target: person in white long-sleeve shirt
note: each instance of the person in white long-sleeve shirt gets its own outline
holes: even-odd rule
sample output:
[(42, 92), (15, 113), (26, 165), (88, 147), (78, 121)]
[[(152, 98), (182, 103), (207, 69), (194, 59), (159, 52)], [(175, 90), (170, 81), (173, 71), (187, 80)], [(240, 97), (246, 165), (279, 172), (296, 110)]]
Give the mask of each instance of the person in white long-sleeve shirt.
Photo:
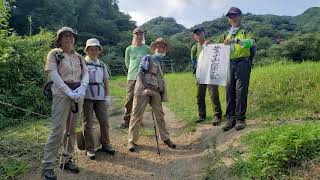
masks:
[[(71, 27), (64, 27), (58, 30), (55, 43), (57, 48), (53, 49), (48, 53), (45, 67), (45, 71), (48, 72), (53, 82), (52, 88), (51, 88), (53, 97), (52, 108), (52, 129), (44, 150), (44, 157), (42, 162), (43, 168), (42, 174), (45, 179), (56, 179), (54, 169), (57, 165), (58, 150), (65, 136), (68, 115), (73, 105), (78, 102), (79, 111), (73, 114), (70, 131), (70, 135), (67, 149), (68, 151), (65, 160), (64, 170), (71, 173), (78, 173), (79, 169), (72, 160), (72, 158), (74, 151), (74, 147), (76, 136), (75, 129), (82, 110), (82, 106), (89, 80), (88, 70), (84, 60), (81, 55), (74, 51), (74, 45), (77, 38), (77, 34)], [(64, 148), (66, 142), (64, 140)]]

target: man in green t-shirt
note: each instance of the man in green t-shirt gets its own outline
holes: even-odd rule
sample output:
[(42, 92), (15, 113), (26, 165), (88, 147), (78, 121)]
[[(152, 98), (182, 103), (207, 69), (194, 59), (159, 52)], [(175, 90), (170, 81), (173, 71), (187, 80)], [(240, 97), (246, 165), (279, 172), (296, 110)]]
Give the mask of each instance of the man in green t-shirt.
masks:
[(125, 64), (128, 70), (127, 79), (127, 101), (125, 105), (125, 111), (124, 122), (121, 123), (120, 127), (123, 128), (128, 128), (130, 120), (132, 107), (135, 83), (136, 83), (137, 76), (141, 58), (148, 54), (151, 54), (151, 50), (150, 50), (149, 46), (145, 45), (144, 32), (139, 28), (135, 28), (133, 32), (133, 36), (132, 45), (126, 48), (125, 55)]
[[(210, 94), (212, 103), (214, 106), (214, 112), (213, 125), (215, 126), (220, 125), (221, 121), (222, 113), (220, 101), (219, 97), (219, 93), (218, 86), (216, 85), (199, 84), (197, 81), (197, 101), (199, 114), (199, 118), (197, 122), (197, 123), (205, 120), (206, 118), (206, 105), (205, 100), (207, 85)], [(197, 43), (192, 46), (191, 53), (191, 60), (193, 65), (194, 73), (195, 75), (197, 64), (197, 62), (199, 58), (200, 53), (202, 49), (202, 46), (207, 44), (209, 42), (205, 40), (204, 30), (201, 28), (196, 28), (193, 32), (193, 37)]]

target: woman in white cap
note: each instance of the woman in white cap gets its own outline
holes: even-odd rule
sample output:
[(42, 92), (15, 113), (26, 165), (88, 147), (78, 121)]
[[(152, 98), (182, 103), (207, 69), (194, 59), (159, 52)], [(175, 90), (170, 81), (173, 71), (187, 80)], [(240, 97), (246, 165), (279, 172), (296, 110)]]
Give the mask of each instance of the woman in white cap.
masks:
[[(48, 138), (48, 140), (44, 150), (44, 157), (42, 162), (43, 168), (42, 174), (44, 178), (48, 180), (55, 180), (56, 176), (54, 170), (57, 164), (58, 151), (65, 136), (68, 140), (64, 142), (65, 152), (64, 157), (64, 161), (61, 166), (68, 172), (73, 173), (78, 173), (79, 169), (72, 160), (76, 135), (75, 130), (79, 116), (82, 110), (82, 105), (89, 79), (88, 76), (88, 71), (84, 61), (81, 55), (74, 51), (74, 45), (77, 38), (77, 35), (71, 27), (64, 27), (58, 30), (55, 42), (57, 48), (53, 49), (48, 53), (45, 67), (45, 71), (48, 72), (53, 82), (52, 88), (51, 88), (53, 97), (52, 108), (52, 130)], [(79, 109), (78, 112), (71, 115), (70, 111), (77, 101)], [(67, 131), (71, 134), (67, 138), (65, 133), (66, 127), (69, 127)]]
[(89, 74), (89, 85), (86, 92), (84, 104), (83, 109), (84, 119), (83, 123), (85, 144), (86, 152), (87, 156), (91, 159), (95, 159), (95, 149), (93, 137), (93, 131), (92, 127), (93, 123), (93, 111), (94, 111), (99, 122), (100, 126), (101, 137), (100, 139), (102, 146), (102, 150), (109, 154), (114, 155), (115, 151), (112, 147), (110, 143), (109, 134), (109, 124), (108, 119), (107, 108), (111, 103), (109, 95), (109, 88), (108, 81), (109, 77), (107, 67), (103, 62), (98, 59), (99, 54), (103, 51), (99, 41), (94, 38), (87, 40), (86, 45), (84, 51), (87, 55), (85, 59)]

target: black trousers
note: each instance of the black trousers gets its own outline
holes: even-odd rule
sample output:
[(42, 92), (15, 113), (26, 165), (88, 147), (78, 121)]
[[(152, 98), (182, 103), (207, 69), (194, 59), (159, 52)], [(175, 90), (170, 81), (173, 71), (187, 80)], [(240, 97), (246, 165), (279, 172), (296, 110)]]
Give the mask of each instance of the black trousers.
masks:
[(197, 100), (199, 115), (200, 118), (206, 118), (206, 106), (205, 99), (207, 86), (209, 91), (212, 103), (214, 106), (213, 111), (214, 109), (214, 116), (221, 118), (222, 114), (221, 106), (219, 96), (219, 92), (218, 87), (219, 86), (215, 85), (197, 84)]
[(226, 88), (226, 98), (227, 102), (226, 113), (226, 118), (229, 119), (234, 118), (237, 120), (245, 120), (245, 116), (247, 109), (247, 104), (248, 90), (250, 78), (251, 68), (251, 64), (249, 60), (245, 59), (239, 59), (237, 60), (231, 60), (230, 63), (230, 67), (228, 81)]

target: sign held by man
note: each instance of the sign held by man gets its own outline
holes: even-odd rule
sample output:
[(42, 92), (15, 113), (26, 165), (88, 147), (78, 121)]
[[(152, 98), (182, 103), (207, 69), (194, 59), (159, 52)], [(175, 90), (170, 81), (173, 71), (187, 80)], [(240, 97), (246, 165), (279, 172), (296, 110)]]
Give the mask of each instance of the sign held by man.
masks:
[(219, 85), (226, 86), (227, 82), (228, 73), (229, 67), (229, 61), (230, 47), (222, 44), (206, 44), (208, 45), (203, 45), (202, 50), (200, 54), (198, 63), (196, 71), (196, 77), (199, 83), (202, 84)]

